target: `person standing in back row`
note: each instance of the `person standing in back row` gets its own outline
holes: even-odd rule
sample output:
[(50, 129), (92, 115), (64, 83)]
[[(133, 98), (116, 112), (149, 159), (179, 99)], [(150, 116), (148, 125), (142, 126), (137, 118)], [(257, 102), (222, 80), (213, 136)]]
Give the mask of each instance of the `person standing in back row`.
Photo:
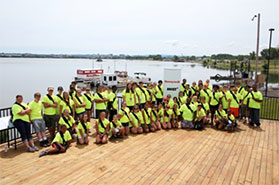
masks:
[(157, 89), (157, 93), (155, 94), (157, 105), (160, 105), (158, 104), (163, 102), (163, 94), (164, 88), (162, 84), (163, 84), (162, 80), (159, 80), (158, 83), (156, 91)]
[(102, 86), (98, 86), (97, 89), (97, 91), (94, 96), (94, 100), (96, 104), (96, 118), (99, 118), (100, 113), (102, 112), (106, 112), (106, 103), (108, 100), (105, 96), (104, 92), (103, 94), (103, 90)]
[(55, 95), (53, 95), (54, 88), (52, 87), (48, 87), (47, 89), (48, 93), (43, 97), (42, 102), (44, 106), (44, 118), (46, 125), (48, 128), (51, 137), (51, 141), (55, 136), (55, 130), (58, 119), (58, 118), (56, 115), (57, 100)]
[(263, 100), (262, 94), (261, 92), (257, 90), (257, 84), (254, 84), (252, 87), (253, 91), (249, 94), (247, 102), (247, 105), (249, 109), (250, 114), (250, 118), (251, 120), (249, 124), (251, 125), (249, 126), (254, 126), (255, 123), (259, 128), (260, 124), (260, 112), (261, 104)]
[(30, 124), (28, 115), (29, 115), (31, 110), (24, 102), (23, 104), (23, 99), (22, 95), (17, 95), (15, 104), (12, 107), (12, 117), (13, 117), (12, 121), (15, 127), (18, 131), (20, 134), (22, 141), (26, 147), (28, 152), (33, 152), (38, 151), (38, 149), (34, 144), (31, 133), (31, 124)]
[(43, 147), (50, 146), (45, 133), (46, 128), (45, 126), (45, 122), (43, 119), (43, 105), (41, 101), (40, 102), (41, 94), (37, 92), (37, 93), (34, 94), (34, 101), (30, 102), (29, 105), (29, 106), (31, 110), (29, 119), (31, 120), (31, 124), (32, 123), (36, 133), (39, 140), (40, 146)]

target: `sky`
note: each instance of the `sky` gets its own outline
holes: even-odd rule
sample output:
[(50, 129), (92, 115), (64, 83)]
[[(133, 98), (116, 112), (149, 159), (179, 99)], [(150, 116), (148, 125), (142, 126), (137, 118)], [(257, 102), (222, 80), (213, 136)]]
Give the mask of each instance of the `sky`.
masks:
[(248, 54), (256, 49), (257, 19), (250, 21), (256, 13), (261, 13), (260, 40), (260, 48), (267, 48), (269, 40), (269, 28), (274, 28), (272, 43), (273, 48), (279, 46), (279, 0), (273, 0), (158, 0), (50, 0), (46, 1), (30, 0), (0, 0), (0, 52), (74, 54), (126, 54), (135, 55), (158, 54), (182, 55), (189, 56), (193, 55), (198, 56), (222, 53), (239, 54)]

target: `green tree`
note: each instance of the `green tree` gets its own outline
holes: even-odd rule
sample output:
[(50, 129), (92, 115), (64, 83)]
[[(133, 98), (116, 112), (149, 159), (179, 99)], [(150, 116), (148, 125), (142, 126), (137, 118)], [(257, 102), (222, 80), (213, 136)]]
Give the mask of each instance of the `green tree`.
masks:
[(249, 52), (250, 58), (251, 60), (255, 60), (256, 58), (256, 54), (253, 50), (250, 54)]
[[(277, 48), (271, 48), (270, 51), (270, 59), (279, 59), (279, 49)], [(268, 59), (269, 55), (269, 49), (267, 48), (265, 49), (263, 49), (260, 53), (263, 58)]]

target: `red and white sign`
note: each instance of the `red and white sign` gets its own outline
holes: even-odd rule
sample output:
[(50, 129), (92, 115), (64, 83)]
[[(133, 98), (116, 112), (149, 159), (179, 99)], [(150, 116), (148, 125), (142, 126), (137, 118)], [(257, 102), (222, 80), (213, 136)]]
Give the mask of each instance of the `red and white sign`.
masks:
[(100, 77), (104, 72), (104, 70), (102, 69), (84, 70), (79, 70), (81, 69), (77, 70), (77, 77), (80, 78), (85, 78)]

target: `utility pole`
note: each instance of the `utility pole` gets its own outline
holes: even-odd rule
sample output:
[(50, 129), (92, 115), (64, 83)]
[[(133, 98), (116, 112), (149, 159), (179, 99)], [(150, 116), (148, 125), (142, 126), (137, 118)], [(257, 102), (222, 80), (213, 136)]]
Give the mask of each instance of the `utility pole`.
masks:
[(271, 47), (272, 35), (272, 31), (276, 30), (273, 28), (271, 28), (269, 29), (270, 33), (269, 47), (268, 62), (267, 74), (266, 79), (266, 87), (265, 96), (267, 96), (268, 88), (268, 83), (269, 69), (270, 64), (271, 52)]
[(252, 19), (252, 21), (257, 17), (258, 22), (257, 25), (257, 36), (256, 51), (256, 64), (255, 77), (256, 81), (257, 79), (258, 66), (259, 54), (259, 45), (260, 29), (260, 13), (257, 14), (259, 15), (255, 15)]

